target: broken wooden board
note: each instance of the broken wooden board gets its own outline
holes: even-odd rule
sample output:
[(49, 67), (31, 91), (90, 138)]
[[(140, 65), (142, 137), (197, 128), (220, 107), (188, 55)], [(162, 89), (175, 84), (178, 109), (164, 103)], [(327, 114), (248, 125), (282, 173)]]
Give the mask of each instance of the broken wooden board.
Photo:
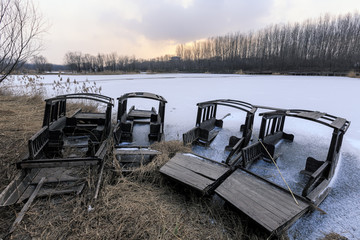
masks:
[(22, 172), (18, 174), (14, 180), (6, 187), (0, 195), (0, 207), (7, 206), (11, 205), (16, 203), (20, 197), (21, 197), (38, 173), (40, 169), (30, 169), (32, 170), (28, 173)]
[(237, 169), (221, 184), (215, 189), (215, 192), (242, 212), (273, 234), (277, 234), (291, 225), (295, 221), (309, 210), (311, 203), (302, 198), (295, 195), (298, 204), (297, 204), (290, 193), (286, 190), (261, 178), (256, 175), (241, 169)]
[(14, 231), (18, 224), (19, 225), (21, 221), (25, 215), (25, 214), (30, 207), (30, 206), (34, 200), (39, 191), (44, 183), (46, 179), (45, 177), (42, 177), (38, 184), (37, 185), (26, 204), (24, 205), (21, 211), (18, 215), (11, 227), (9, 233), (10, 234), (14, 232)]
[(27, 173), (23, 171), (14, 179), (0, 195), (0, 206), (6, 206), (22, 202), (29, 198), (33, 193), (36, 187), (43, 178), (47, 179), (42, 183), (44, 184), (35, 196), (40, 197), (51, 195), (66, 194), (74, 193), (79, 194), (85, 186), (85, 178), (81, 177), (76, 177), (77, 173), (76, 169), (56, 168), (43, 168), (41, 169), (31, 169), (31, 171)]
[(223, 176), (227, 174), (230, 170), (228, 166), (212, 160), (194, 154), (186, 153), (177, 153), (174, 157), (169, 160), (160, 170), (161, 173), (203, 192), (207, 192), (207, 189), (212, 186), (215, 182)]

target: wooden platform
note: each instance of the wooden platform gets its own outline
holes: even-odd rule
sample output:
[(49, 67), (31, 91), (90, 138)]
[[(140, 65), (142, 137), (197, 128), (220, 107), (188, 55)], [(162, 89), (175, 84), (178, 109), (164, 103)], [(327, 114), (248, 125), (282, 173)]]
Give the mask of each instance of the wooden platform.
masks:
[(160, 172), (170, 177), (194, 188), (201, 191), (204, 191), (217, 180), (223, 176), (229, 171), (229, 167), (225, 165), (193, 154), (181, 153), (177, 153), (174, 157), (167, 162), (160, 170)]
[(289, 192), (284, 189), (264, 180), (257, 176), (240, 169), (237, 169), (220, 185), (214, 191), (223, 198), (266, 229), (272, 233), (276, 233), (287, 228), (289, 226), (296, 220), (308, 211), (310, 207), (308, 202), (297, 196), (298, 205), (297, 205)]

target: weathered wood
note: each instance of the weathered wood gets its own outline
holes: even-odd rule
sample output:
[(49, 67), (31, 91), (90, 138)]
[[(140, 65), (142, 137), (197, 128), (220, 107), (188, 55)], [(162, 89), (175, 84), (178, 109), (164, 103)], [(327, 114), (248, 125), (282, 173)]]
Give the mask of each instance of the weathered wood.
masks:
[[(59, 195), (76, 193), (74, 194), (80, 194), (83, 189), (85, 185), (85, 181), (81, 179), (80, 179), (76, 182), (74, 182), (71, 186), (71, 182), (67, 182), (70, 184), (63, 187), (59, 187), (58, 184), (53, 185), (49, 186), (46, 188), (43, 186), (40, 190), (37, 195), (37, 197), (41, 197)], [(18, 204), (24, 201), (30, 197), (36, 187), (36, 185), (30, 185), (17, 201), (17, 205)], [(46, 180), (47, 181), (43, 184), (47, 184), (50, 183)], [(59, 184), (64, 182), (58, 182)]]
[(29, 208), (39, 191), (46, 179), (44, 176), (40, 181), (32, 194), (27, 202), (23, 207), (21, 211), (18, 215), (11, 227), (9, 233), (9, 234), (13, 233), (13, 232), (18, 224), (20, 223), (24, 216), (26, 212)]
[(286, 227), (295, 219), (299, 217), (309, 209), (309, 203), (300, 198), (297, 198), (299, 205), (296, 204), (290, 193), (257, 177), (242, 170), (238, 169), (227, 178), (215, 191), (219, 195), (270, 232), (275, 232)]
[(78, 158), (58, 159), (44, 159), (24, 161), (18, 163), (18, 167), (23, 168), (21, 169), (34, 168), (43, 168), (64, 167), (85, 166), (86, 166), (99, 164), (100, 160), (99, 158), (94, 158), (89, 157), (85, 158)]
[(340, 129), (344, 126), (345, 126), (347, 120), (343, 118), (337, 117), (330, 125), (336, 128)]
[(91, 119), (89, 120), (96, 119), (104, 119), (106, 118), (106, 114), (104, 113), (86, 113), (80, 112), (76, 114), (73, 116), (77, 119)]
[(316, 111), (312, 111), (306, 112), (308, 111), (304, 111), (299, 113), (298, 112), (298, 116), (303, 117), (314, 119), (318, 119), (324, 116), (325, 115), (327, 114), (322, 112)]
[[(135, 92), (133, 93), (127, 93), (118, 98), (118, 107), (117, 122), (120, 122), (115, 129), (115, 145), (125, 142), (140, 145), (143, 147), (149, 146), (154, 141), (161, 142), (164, 138), (164, 129), (165, 107), (167, 101), (161, 96), (156, 94), (143, 92)], [(128, 98), (142, 98), (156, 100), (159, 104), (157, 109), (153, 106), (150, 110), (142, 109), (136, 109), (135, 106), (128, 108)]]
[(329, 183), (329, 181), (327, 180), (323, 180), (318, 186), (309, 193), (306, 197), (308, 199), (312, 202), (317, 206), (323, 201), (328, 194), (330, 190), (330, 187), (328, 187)]
[(94, 199), (97, 199), (99, 192), (100, 186), (102, 181), (102, 177), (105, 163), (105, 160), (104, 162), (103, 160), (101, 165), (99, 174), (97, 183), (96, 190), (94, 195)]
[(160, 172), (192, 187), (201, 191), (205, 191), (208, 186), (212, 184), (229, 170), (229, 167), (223, 164), (212, 161), (208, 159), (202, 158), (198, 156), (190, 154), (177, 153), (175, 156), (160, 169)]
[(156, 114), (156, 112), (149, 110), (134, 110), (136, 109), (133, 110), (128, 113), (128, 117), (133, 118), (150, 118), (152, 114)]
[(212, 180), (214, 179), (210, 179), (204, 176), (195, 173), (189, 169), (178, 165), (174, 163), (170, 163), (165, 165), (160, 169), (160, 172), (174, 179), (198, 190), (203, 191), (210, 185), (215, 182)]
[[(310, 178), (304, 188), (302, 194), (303, 196), (307, 196), (310, 191), (318, 184), (319, 184), (319, 180), (320, 182), (327, 174), (328, 173), (331, 166), (329, 162), (327, 161), (326, 161), (314, 172), (311, 174)], [(326, 187), (325, 185), (324, 188)]]
[(242, 153), (243, 161), (242, 163), (244, 168), (248, 166), (252, 164), (251, 163), (258, 159), (259, 159), (262, 157), (264, 157), (263, 152), (263, 147), (259, 141), (255, 143), (242, 149)]
[(15, 179), (8, 185), (0, 195), (0, 206), (6, 206), (11, 205), (16, 203), (19, 198), (28, 187), (31, 182), (36, 175), (38, 174), (39, 170), (37, 169), (33, 169), (27, 175), (25, 172), (19, 173)]
[[(59, 193), (80, 191), (78, 185), (82, 180), (80, 172), (72, 171), (70, 176), (58, 168), (97, 165), (103, 163), (110, 143), (109, 139), (111, 128), (111, 112), (113, 104), (113, 99), (102, 95), (90, 93), (84, 93), (82, 94), (73, 94), (61, 95), (54, 98), (46, 99), (46, 103), (43, 122), (43, 128), (32, 137), (28, 143), (29, 153), (24, 160), (17, 162), (17, 168), (22, 169), (21, 174), (12, 182), (8, 186), (0, 195), (0, 206), (7, 206), (29, 198), (34, 189), (34, 184), (40, 183), (40, 178), (45, 177), (49, 180), (44, 188), (53, 188), (45, 191), (49, 193)], [(98, 103), (106, 104), (106, 108), (105, 112), (93, 112), (91, 113), (78, 111), (70, 117), (66, 115), (66, 105), (67, 99), (81, 99), (92, 100)], [(73, 154), (72, 150), (79, 150), (80, 154)], [(78, 142), (73, 138), (85, 138)]]
[(199, 129), (200, 128), (196, 127), (183, 134), (183, 143), (184, 145), (188, 144), (192, 144), (193, 142), (199, 138)]
[(38, 184), (40, 181), (42, 177), (46, 177), (46, 183), (50, 183), (67, 182), (71, 182), (75, 181), (84, 180), (84, 178), (80, 178), (69, 175), (73, 172), (69, 169), (59, 168), (42, 168), (32, 181), (31, 184)]
[(125, 155), (157, 155), (161, 154), (161, 152), (154, 150), (146, 148), (141, 148), (137, 150), (130, 150), (120, 149), (116, 149), (114, 150), (114, 154)]
[(29, 139), (28, 143), (29, 157), (30, 159), (34, 159), (43, 149), (49, 141), (49, 131), (47, 126), (45, 126), (33, 136)]

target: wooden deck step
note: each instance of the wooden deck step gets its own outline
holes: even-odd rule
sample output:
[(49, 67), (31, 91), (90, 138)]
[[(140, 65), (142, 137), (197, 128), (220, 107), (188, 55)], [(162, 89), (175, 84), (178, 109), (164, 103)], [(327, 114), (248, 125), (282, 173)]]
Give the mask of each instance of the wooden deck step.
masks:
[(243, 170), (237, 169), (221, 184), (214, 191), (223, 198), (266, 229), (272, 233), (278, 233), (285, 229), (301, 216), (307, 212), (310, 207), (310, 203), (300, 197), (296, 197), (298, 205), (294, 200), (288, 191), (278, 186), (264, 180), (257, 176)]
[(177, 153), (174, 157), (167, 162), (160, 170), (160, 172), (174, 179), (201, 191), (206, 191), (206, 189), (218, 179), (229, 171), (229, 167), (223, 164), (192, 154)]

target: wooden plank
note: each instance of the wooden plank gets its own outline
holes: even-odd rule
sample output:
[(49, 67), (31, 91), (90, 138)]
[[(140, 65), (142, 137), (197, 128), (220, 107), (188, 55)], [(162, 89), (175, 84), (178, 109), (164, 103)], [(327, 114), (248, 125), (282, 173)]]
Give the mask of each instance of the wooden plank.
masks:
[(227, 166), (208, 159), (202, 158), (195, 155), (185, 154), (181, 153), (177, 153), (173, 158), (160, 169), (160, 172), (179, 181), (188, 185), (196, 189), (203, 191), (210, 185), (214, 183), (215, 181), (228, 172), (229, 168)]
[(161, 166), (160, 172), (172, 178), (192, 187), (201, 191), (204, 191), (206, 187), (213, 183), (214, 181), (201, 175), (197, 174), (190, 170), (182, 166), (178, 165), (174, 163), (167, 163), (167, 164), (162, 167)]
[[(83, 189), (85, 185), (85, 184), (84, 180), (83, 182), (78, 184), (74, 186), (67, 186), (64, 188), (58, 188), (58, 186), (54, 186), (46, 188), (42, 187), (38, 193), (37, 196), (38, 197), (52, 196), (56, 195), (69, 194), (75, 193), (79, 195)], [(36, 187), (35, 185), (30, 185), (17, 202), (18, 204), (29, 198)], [(45, 182), (48, 183), (48, 181)]]
[(270, 218), (266, 215), (259, 217), (265, 210), (258, 205), (254, 205), (252, 199), (248, 197), (240, 192), (234, 190), (232, 184), (229, 184), (229, 181), (226, 181), (218, 187), (215, 191), (219, 195), (252, 219), (257, 222), (261, 222), (260, 224), (269, 231), (277, 227), (277, 222), (272, 218)]
[(86, 113), (81, 112), (77, 113), (74, 117), (77, 119), (104, 119), (106, 118), (106, 114), (104, 113)]
[(162, 153), (160, 152), (155, 150), (149, 149), (145, 148), (147, 149), (130, 150), (120, 149), (115, 149), (114, 152), (115, 154), (124, 155), (157, 155)]
[(326, 197), (330, 189), (331, 188), (327, 188), (329, 184), (330, 181), (328, 180), (323, 180), (320, 184), (307, 195), (306, 198), (313, 202), (316, 205), (320, 204), (322, 200)]
[(34, 191), (27, 202), (23, 207), (21, 211), (18, 215), (11, 227), (9, 233), (10, 234), (15, 230), (16, 226), (20, 223), (24, 216), (26, 212), (29, 208), (39, 191), (46, 179), (44, 176), (38, 184)]
[[(224, 187), (232, 188), (233, 194), (237, 194), (239, 199), (241, 197), (245, 200), (240, 200), (248, 203), (250, 208), (256, 209), (264, 214), (264, 216), (270, 219), (275, 220), (278, 222), (282, 222), (287, 215), (289, 211), (287, 210), (282, 211), (277, 208), (276, 205), (274, 206), (268, 197), (269, 191), (260, 190), (257, 188), (258, 184), (252, 184), (247, 185), (243, 178), (238, 182), (235, 176), (229, 178), (229, 180), (224, 182)], [(273, 211), (277, 214), (272, 215)]]
[[(281, 218), (286, 218), (290, 214), (296, 213), (299, 207), (292, 198), (290, 194), (286, 194), (283, 192), (276, 191), (273, 186), (265, 185), (258, 179), (247, 179), (247, 177), (239, 179), (239, 176), (235, 174), (232, 179), (233, 183), (239, 188), (239, 191), (245, 191), (252, 199), (256, 199), (256, 201), (260, 202), (262, 206), (270, 212)], [(244, 172), (245, 177), (248, 174)]]
[(129, 117), (138, 118), (150, 118), (152, 114), (156, 114), (156, 112), (149, 110), (131, 110), (128, 115)]
[(345, 125), (346, 121), (346, 119), (338, 117), (330, 124), (330, 125), (338, 129), (340, 129)]
[(327, 114), (325, 113), (324, 113), (317, 111), (314, 111), (310, 112), (302, 112), (298, 113), (298, 116), (314, 119), (315, 119), (315, 120), (320, 118), (324, 116), (325, 115)]
[(287, 226), (295, 219), (299, 217), (309, 209), (309, 204), (303, 200), (298, 198), (297, 200), (299, 204), (298, 206), (290, 194), (284, 190), (239, 169), (236, 170), (214, 191), (222, 197), (269, 231), (272, 232)]
[(98, 178), (98, 180), (95, 193), (94, 196), (95, 201), (97, 199), (100, 188), (101, 182), (102, 182), (102, 178), (105, 162), (106, 161), (102, 161), (102, 162), (99, 175)]
[(0, 197), (0, 206), (6, 206), (11, 205), (16, 203), (23, 193), (26, 190), (33, 179), (38, 173), (40, 171), (37, 169), (33, 169), (30, 173), (26, 174), (25, 172), (20, 173), (4, 190), (1, 194)]
[(261, 191), (265, 194), (262, 195), (267, 199), (271, 200), (274, 202), (274, 206), (279, 206), (283, 212), (287, 210), (291, 211), (295, 211), (293, 210), (299, 207), (298, 206), (292, 197), (288, 192), (284, 191), (275, 191), (280, 189), (272, 185), (266, 184), (260, 179), (254, 177), (244, 172), (241, 176), (239, 171), (234, 174), (234, 180), (239, 182), (239, 184), (248, 184), (249, 186)]
[(168, 162), (174, 162), (179, 165), (184, 167), (198, 174), (200, 174), (212, 179), (215, 180), (217, 179), (224, 174), (229, 170), (229, 167), (219, 163), (202, 158), (195, 155), (187, 155), (179, 153), (178, 153)]
[[(84, 158), (83, 160), (79, 160), (75, 159), (76, 160), (66, 159), (67, 160), (61, 159), (56, 159), (52, 161), (43, 161), (45, 160), (39, 161), (26, 161), (19, 163), (22, 169), (33, 168), (44, 168), (65, 167), (70, 167), (83, 166), (98, 165), (100, 161), (99, 159), (86, 159)], [(48, 160), (50, 159), (45, 159)]]
[(46, 183), (51, 183), (66, 182), (70, 182), (81, 181), (85, 179), (72, 176), (70, 175), (74, 175), (73, 170), (74, 169), (58, 168), (42, 168), (36, 176), (32, 181), (31, 184), (38, 184), (42, 177), (46, 177)]

